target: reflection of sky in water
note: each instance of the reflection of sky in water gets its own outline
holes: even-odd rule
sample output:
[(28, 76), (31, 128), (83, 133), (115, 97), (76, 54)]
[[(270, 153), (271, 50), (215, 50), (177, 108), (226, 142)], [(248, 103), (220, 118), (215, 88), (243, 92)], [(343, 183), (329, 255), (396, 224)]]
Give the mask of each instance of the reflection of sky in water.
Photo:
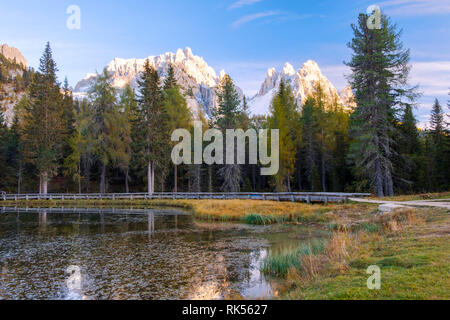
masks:
[(260, 249), (259, 251), (251, 252), (251, 262), (249, 268), (249, 275), (248, 282), (246, 286), (243, 291), (243, 296), (250, 299), (269, 298), (273, 296), (273, 292), (272, 287), (268, 281), (265, 278), (264, 274), (261, 273), (260, 268), (264, 260), (267, 255), (267, 249)]
[[(0, 212), (0, 255), (1, 271), (0, 298), (20, 299), (217, 299), (242, 297), (247, 298), (269, 298), (273, 295), (270, 283), (260, 272), (260, 266), (270, 245), (266, 239), (267, 227), (254, 227), (232, 224), (214, 224), (196, 223), (190, 215), (168, 211), (146, 211), (80, 212), (31, 211), (27, 212)], [(80, 267), (81, 290), (68, 288), (68, 266)]]

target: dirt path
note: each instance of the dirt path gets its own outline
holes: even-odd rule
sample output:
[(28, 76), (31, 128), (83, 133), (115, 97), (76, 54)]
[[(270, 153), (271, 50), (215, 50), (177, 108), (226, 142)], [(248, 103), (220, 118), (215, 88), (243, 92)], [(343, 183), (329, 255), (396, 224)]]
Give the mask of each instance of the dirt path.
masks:
[(366, 203), (383, 204), (388, 204), (401, 206), (418, 207), (435, 207), (449, 209), (450, 211), (450, 203), (449, 201), (439, 200), (426, 200), (404, 201), (393, 201), (377, 200), (373, 200), (358, 198), (350, 198), (349, 200), (356, 202)]

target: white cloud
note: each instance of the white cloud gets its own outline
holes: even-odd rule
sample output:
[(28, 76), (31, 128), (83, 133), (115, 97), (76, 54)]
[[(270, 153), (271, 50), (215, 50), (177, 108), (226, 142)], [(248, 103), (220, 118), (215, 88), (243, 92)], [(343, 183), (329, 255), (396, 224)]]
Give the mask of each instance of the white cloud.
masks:
[[(419, 85), (419, 89), (423, 94), (423, 96), (429, 100), (432, 98), (437, 98), (441, 99), (446, 98), (450, 90), (450, 61), (434, 61), (430, 62), (411, 62), (412, 68), (410, 74), (410, 85)], [(341, 89), (347, 85), (347, 81), (345, 76), (350, 74), (351, 72), (350, 68), (344, 65), (325, 65), (320, 67), (322, 72), (338, 89)]]
[(230, 5), (229, 10), (231, 10), (254, 4), (263, 1), (261, 0), (239, 0)]
[(450, 14), (450, 0), (390, 0), (377, 3), (382, 10), (391, 15), (403, 16), (418, 15)]
[(412, 63), (412, 69), (410, 74), (411, 80), (411, 84), (419, 84), (419, 90), (423, 92), (424, 96), (435, 97), (439, 98), (448, 94), (450, 85), (450, 61), (435, 61), (431, 62), (416, 62)]
[(335, 89), (341, 90), (345, 88), (348, 84), (348, 79), (347, 81), (346, 76), (350, 74), (351, 72), (350, 68), (345, 65), (327, 65), (321, 66), (319, 65), (320, 68), (324, 76), (326, 76), (330, 82), (337, 88)]
[(244, 16), (233, 22), (231, 26), (234, 28), (238, 28), (243, 25), (252, 21), (268, 17), (279, 15), (279, 12), (275, 11), (269, 11), (265, 12), (261, 12), (249, 15)]

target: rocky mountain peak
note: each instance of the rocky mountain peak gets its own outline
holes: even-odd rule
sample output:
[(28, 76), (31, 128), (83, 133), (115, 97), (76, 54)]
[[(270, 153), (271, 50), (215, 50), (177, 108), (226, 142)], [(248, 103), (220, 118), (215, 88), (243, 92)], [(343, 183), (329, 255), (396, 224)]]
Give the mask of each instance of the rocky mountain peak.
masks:
[(0, 53), (6, 57), (8, 59), (13, 61), (14, 60), (19, 64), (23, 64), (23, 66), (27, 67), (27, 61), (20, 51), (16, 48), (14, 47), (10, 47), (6, 44), (2, 44), (4, 45), (0, 45)]
[(347, 85), (340, 93), (340, 97), (343, 104), (348, 110), (354, 110), (357, 106), (355, 99), (355, 97), (353, 93), (352, 88), (350, 85)]
[[(222, 71), (219, 78), (214, 69), (207, 64), (202, 57), (196, 56), (188, 46), (184, 49), (178, 49), (175, 53), (167, 52), (158, 56), (152, 56), (142, 59), (126, 59), (116, 58), (109, 63), (106, 68), (112, 75), (112, 85), (121, 91), (129, 82), (133, 88), (137, 88), (137, 80), (143, 70), (145, 62), (148, 59), (150, 63), (159, 73), (163, 80), (166, 76), (170, 64), (173, 66), (176, 79), (181, 88), (185, 93), (188, 105), (196, 116), (202, 110), (206, 115), (210, 115), (213, 108), (217, 106), (216, 88), (220, 80), (224, 75), (226, 71)], [(96, 78), (96, 75), (89, 74), (75, 86), (74, 97), (81, 97), (86, 96)], [(242, 91), (238, 89), (242, 96)]]
[(304, 74), (319, 73), (321, 74), (321, 71), (319, 66), (316, 61), (311, 60), (307, 60), (309, 61), (305, 62), (300, 70), (300, 73)]
[(331, 103), (337, 101), (342, 104), (345, 108), (350, 109), (354, 107), (353, 96), (351, 89), (346, 88), (343, 92), (344, 97), (341, 97), (336, 89), (333, 85), (322, 73), (318, 64), (314, 60), (309, 60), (296, 72), (293, 66), (289, 63), (284, 64), (283, 71), (279, 72), (274, 68), (268, 69), (267, 75), (258, 93), (249, 101), (250, 109), (253, 114), (267, 114), (273, 97), (279, 87), (281, 80), (288, 82), (292, 87), (294, 96), (299, 107), (303, 106), (309, 96), (313, 94), (318, 84), (320, 84), (324, 92), (326, 100)]
[(226, 75), (226, 71), (225, 70), (221, 70), (219, 74), (219, 81), (221, 81)]
[(286, 62), (286, 64), (284, 66), (283, 70), (283, 74), (287, 76), (294, 76), (296, 72), (294, 68), (290, 63)]

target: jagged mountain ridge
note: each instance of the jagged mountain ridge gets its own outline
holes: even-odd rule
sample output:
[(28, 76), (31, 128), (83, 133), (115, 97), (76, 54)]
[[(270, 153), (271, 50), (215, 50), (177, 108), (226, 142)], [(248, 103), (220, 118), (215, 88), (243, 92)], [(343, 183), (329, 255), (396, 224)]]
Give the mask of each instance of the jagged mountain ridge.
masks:
[[(176, 53), (168, 52), (158, 56), (151, 56), (145, 59), (122, 59), (116, 58), (107, 65), (108, 72), (112, 73), (113, 78), (112, 85), (118, 89), (123, 89), (129, 82), (132, 88), (137, 88), (137, 80), (143, 69), (146, 59), (149, 59), (150, 64), (157, 69), (163, 79), (166, 77), (170, 63), (173, 65), (176, 79), (186, 97), (188, 105), (195, 116), (202, 110), (207, 116), (211, 116), (211, 112), (217, 107), (217, 102), (216, 89), (222, 76), (225, 74), (223, 70), (218, 77), (215, 70), (206, 63), (203, 58), (193, 54), (191, 49), (188, 47), (184, 49), (178, 49)], [(86, 95), (97, 75), (95, 74), (88, 74), (86, 78), (78, 82), (74, 90), (75, 97), (82, 97)], [(242, 90), (238, 88), (237, 89), (241, 97), (243, 96)]]
[(309, 59), (299, 70), (295, 71), (294, 67), (289, 63), (285, 64), (283, 70), (279, 72), (274, 68), (268, 69), (266, 77), (259, 91), (249, 102), (250, 109), (253, 114), (260, 114), (264, 115), (269, 113), (270, 105), (273, 97), (277, 91), (282, 79), (290, 84), (293, 90), (293, 93), (297, 103), (300, 107), (305, 103), (309, 95), (313, 94), (317, 85), (320, 84), (324, 92), (325, 98), (329, 103), (336, 101), (342, 105), (346, 110), (352, 110), (355, 106), (353, 93), (350, 86), (345, 87), (340, 94), (335, 87), (322, 73), (317, 63)]
[[(210, 116), (217, 105), (216, 89), (225, 72), (222, 70), (218, 76), (213, 68), (208, 65), (203, 58), (193, 54), (191, 49), (188, 47), (184, 49), (178, 49), (176, 53), (168, 52), (161, 55), (148, 57), (150, 64), (156, 68), (164, 80), (169, 64), (173, 65), (177, 81), (183, 90), (187, 99), (188, 105), (195, 116), (202, 110), (206, 116)], [(353, 94), (350, 87), (346, 87), (340, 94), (333, 85), (321, 72), (316, 62), (309, 60), (297, 72), (290, 63), (286, 63), (281, 73), (273, 68), (269, 69), (266, 78), (257, 94), (249, 100), (250, 112), (255, 115), (260, 114), (267, 116), (273, 96), (277, 90), (281, 79), (288, 81), (292, 86), (298, 105), (302, 106), (309, 95), (313, 93), (318, 82), (322, 85), (327, 99), (331, 102), (336, 100), (346, 108), (351, 109), (355, 106), (353, 100)], [(105, 67), (113, 76), (112, 86), (120, 90), (130, 83), (133, 88), (137, 88), (137, 79), (142, 70), (146, 59), (125, 59), (115, 58)], [(97, 75), (89, 73), (86, 78), (77, 83), (74, 92), (75, 97), (85, 97)], [(238, 87), (239, 96), (243, 97), (243, 91)]]

